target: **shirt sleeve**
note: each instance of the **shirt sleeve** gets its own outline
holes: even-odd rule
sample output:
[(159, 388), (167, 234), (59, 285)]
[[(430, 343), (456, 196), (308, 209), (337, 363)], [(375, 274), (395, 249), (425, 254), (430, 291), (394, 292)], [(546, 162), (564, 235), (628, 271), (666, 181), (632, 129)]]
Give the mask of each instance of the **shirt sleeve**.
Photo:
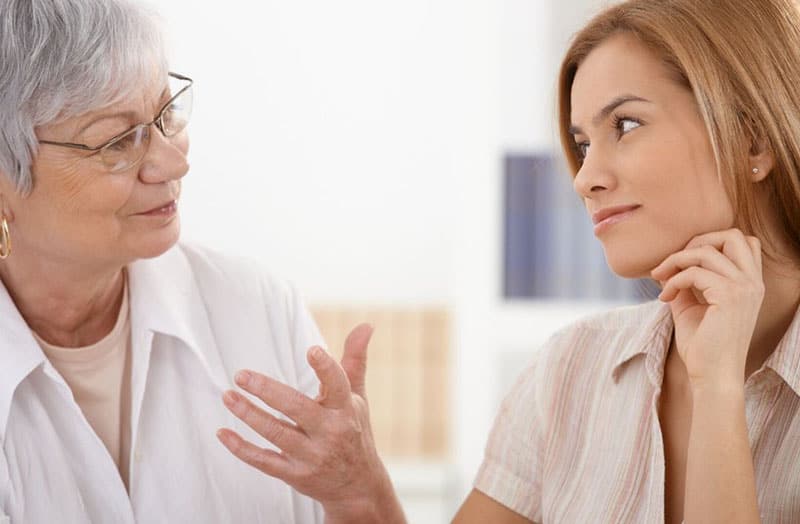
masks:
[(309, 396), (314, 397), (319, 393), (319, 382), (306, 357), (309, 349), (315, 345), (327, 350), (327, 346), (313, 318), (296, 288), (289, 284), (289, 308), (292, 343), (297, 373), (298, 389)]
[(541, 406), (541, 374), (542, 350), (538, 350), (531, 363), (521, 375), (505, 398), (497, 415), (486, 446), (484, 459), (474, 483), (475, 488), (515, 512), (535, 522), (542, 522), (542, 508), (543, 430), (544, 418)]

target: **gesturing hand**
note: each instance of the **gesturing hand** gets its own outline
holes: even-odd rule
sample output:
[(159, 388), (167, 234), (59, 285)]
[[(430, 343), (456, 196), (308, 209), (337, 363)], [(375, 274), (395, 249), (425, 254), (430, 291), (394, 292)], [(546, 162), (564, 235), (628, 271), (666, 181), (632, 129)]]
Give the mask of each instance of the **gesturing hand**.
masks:
[(764, 295), (760, 241), (754, 237), (746, 237), (738, 228), (709, 233), (693, 238), (684, 249), (671, 255), (652, 271), (651, 276), (664, 284), (660, 299), (669, 303), (675, 323), (675, 344), (693, 385), (709, 383), (715, 385), (743, 384), (747, 355)]
[(217, 434), (222, 443), (238, 458), (268, 475), (281, 479), (299, 491), (319, 501), (324, 506), (327, 522), (382, 522), (403, 521), (402, 514), (386, 471), (377, 454), (371, 432), (365, 388), (367, 346), (372, 333), (371, 326), (362, 323), (347, 336), (341, 366), (320, 347), (312, 347), (308, 352), (308, 360), (320, 381), (320, 393), (314, 400), (278, 381), (253, 371), (240, 371), (235, 378), (239, 386), (291, 419), (294, 423), (279, 419), (258, 407), (246, 397), (234, 391), (227, 391), (222, 399), (231, 411), (259, 434), (279, 448), (280, 452), (262, 448), (246, 440), (230, 429), (220, 429)]

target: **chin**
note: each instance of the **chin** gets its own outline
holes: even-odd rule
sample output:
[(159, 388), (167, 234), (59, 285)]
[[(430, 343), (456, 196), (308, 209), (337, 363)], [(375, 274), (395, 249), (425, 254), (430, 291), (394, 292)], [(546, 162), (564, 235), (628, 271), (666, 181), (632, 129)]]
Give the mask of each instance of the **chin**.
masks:
[(609, 252), (609, 250), (605, 250), (606, 261), (611, 271), (620, 277), (630, 279), (650, 278), (650, 272), (663, 260), (657, 257), (649, 256), (643, 253), (632, 250), (625, 252)]
[(136, 258), (144, 259), (157, 257), (163, 254), (171, 248), (178, 242), (180, 235), (180, 220), (177, 216), (170, 223), (160, 228), (149, 231), (141, 235), (136, 244), (135, 249)]

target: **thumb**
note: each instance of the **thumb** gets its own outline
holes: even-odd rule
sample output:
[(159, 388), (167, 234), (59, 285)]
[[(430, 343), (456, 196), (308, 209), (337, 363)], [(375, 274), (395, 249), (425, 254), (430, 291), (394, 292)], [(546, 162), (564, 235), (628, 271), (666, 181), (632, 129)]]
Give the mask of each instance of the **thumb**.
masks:
[(341, 365), (345, 372), (349, 380), (352, 392), (366, 399), (365, 384), (365, 380), (367, 361), (367, 347), (374, 329), (368, 324), (360, 324), (353, 329), (348, 335), (344, 345), (344, 351), (341, 361)]

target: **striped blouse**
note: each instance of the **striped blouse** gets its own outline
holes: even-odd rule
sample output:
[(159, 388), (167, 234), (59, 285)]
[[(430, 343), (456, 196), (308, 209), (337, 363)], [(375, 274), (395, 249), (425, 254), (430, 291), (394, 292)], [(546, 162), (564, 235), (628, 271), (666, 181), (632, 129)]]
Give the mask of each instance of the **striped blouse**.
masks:
[[(657, 407), (673, 325), (668, 304), (652, 302), (642, 305), (626, 307), (586, 319), (557, 332), (545, 344), (505, 398), (489, 438), (484, 460), (475, 482), (475, 488), (536, 523), (664, 523), (665, 458)], [(755, 470), (762, 523), (800, 523), (800, 309), (785, 335), (765, 364), (749, 377), (745, 385), (746, 415)]]

